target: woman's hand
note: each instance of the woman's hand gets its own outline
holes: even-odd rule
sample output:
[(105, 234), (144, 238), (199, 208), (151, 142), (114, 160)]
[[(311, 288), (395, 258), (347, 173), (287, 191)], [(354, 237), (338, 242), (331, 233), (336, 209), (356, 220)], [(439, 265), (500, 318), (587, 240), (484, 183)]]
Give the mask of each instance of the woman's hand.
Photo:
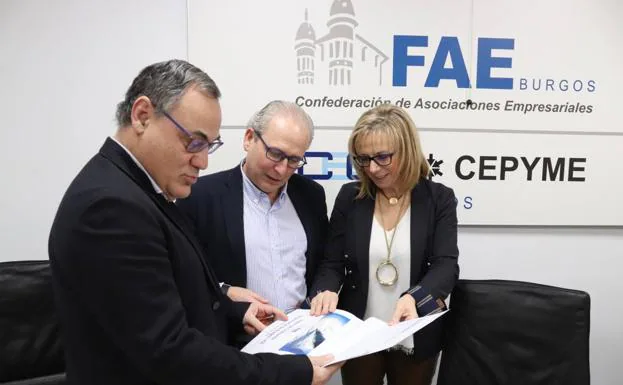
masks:
[(338, 301), (338, 297), (337, 293), (330, 291), (326, 290), (319, 293), (312, 299), (310, 306), (310, 314), (313, 316), (322, 315), (336, 311)]
[(402, 321), (418, 318), (415, 299), (409, 294), (404, 294), (398, 301), (396, 305), (394, 313), (391, 320), (390, 319), (389, 326), (394, 325)]

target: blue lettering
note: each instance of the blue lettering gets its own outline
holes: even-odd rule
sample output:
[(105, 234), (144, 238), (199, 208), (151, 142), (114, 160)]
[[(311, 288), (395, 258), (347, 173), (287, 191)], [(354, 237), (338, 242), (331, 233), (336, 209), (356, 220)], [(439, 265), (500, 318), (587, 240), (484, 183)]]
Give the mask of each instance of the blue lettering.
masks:
[(466, 209), (471, 209), (473, 207), (472, 198), (473, 197), (468, 196), (464, 198), (464, 206), (462, 206)]
[(357, 180), (359, 179), (357, 175), (353, 171), (354, 169), (352, 163), (351, 157), (347, 154), (346, 157), (347, 162), (346, 163), (346, 175), (349, 180)]
[(501, 49), (514, 50), (514, 39), (502, 38), (478, 38), (478, 44), (477, 77), (476, 88), (483, 89), (507, 89), (509, 90), (513, 88), (513, 78), (497, 78), (491, 77), (491, 68), (512, 68), (512, 58), (506, 57), (492, 57), (492, 49)]
[(409, 66), (424, 66), (425, 61), (424, 56), (416, 55), (412, 56), (408, 55), (408, 47), (428, 47), (428, 36), (395, 35), (394, 38), (393, 65), (393, 87), (405, 87), (407, 84), (407, 70)]
[[(304, 173), (304, 166), (297, 170), (298, 174), (303, 175), (315, 180), (327, 180), (331, 179), (333, 175), (333, 171), (329, 171), (327, 167), (323, 167), (323, 174), (308, 174)], [(333, 154), (329, 152), (306, 152), (305, 155), (306, 158), (321, 158), (323, 164), (328, 160), (333, 160)]]
[[(299, 175), (303, 175), (314, 180), (357, 180), (359, 179), (355, 171), (349, 154), (345, 152), (315, 152), (311, 151), (305, 153), (306, 158), (310, 161), (307, 165), (300, 168), (296, 171)], [(315, 173), (310, 173), (306, 172), (311, 165), (315, 165), (315, 170), (321, 169)]]
[[(463, 56), (457, 37), (449, 37), (442, 37), (434, 58), (427, 78), (425, 83), (425, 87), (438, 87), (441, 79), (455, 80), (458, 88), (470, 88), (470, 82)], [(446, 59), (449, 55), (452, 64), (452, 68), (445, 68)]]

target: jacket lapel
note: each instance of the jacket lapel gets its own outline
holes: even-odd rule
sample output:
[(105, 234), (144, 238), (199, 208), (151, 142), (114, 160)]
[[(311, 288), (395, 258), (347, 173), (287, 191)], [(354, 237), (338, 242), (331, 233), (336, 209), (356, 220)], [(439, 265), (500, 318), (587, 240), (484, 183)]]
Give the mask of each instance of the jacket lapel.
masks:
[(243, 278), (242, 282), (246, 285), (247, 280), (246, 269), (245, 243), (244, 238), (244, 228), (243, 209), (244, 201), (242, 182), (242, 173), (239, 167), (235, 167), (230, 174), (227, 182), (228, 192), (221, 197), (221, 208), (224, 212), (224, 216), (229, 243), (233, 249), (234, 266), (240, 266), (239, 271)]
[(191, 244), (195, 251), (203, 267), (205, 274), (208, 278), (216, 292), (220, 293), (218, 280), (212, 271), (207, 265), (203, 254), (203, 250), (198, 240), (194, 235), (194, 231), (191, 226), (179, 210), (179, 208), (172, 202), (167, 201), (162, 194), (157, 194), (154, 192), (151, 196), (165, 214), (178, 228)]
[[(429, 233), (429, 217), (431, 213), (430, 197), (424, 180), (421, 180), (412, 191), (411, 195), (410, 244), (411, 261), (410, 282), (411, 286), (418, 282), (418, 278), (421, 274), (421, 270), (427, 262), (428, 253), (431, 251), (427, 250)], [(422, 266), (414, 266), (414, 263), (422, 263)], [(421, 262), (419, 256), (425, 256)]]
[[(305, 203), (301, 193), (298, 189), (295, 183), (289, 183), (287, 189), (287, 194), (292, 203), (306, 234), (307, 244), (307, 248), (305, 253), (306, 259), (306, 279), (308, 272), (312, 271), (312, 260), (311, 256), (313, 255), (310, 251), (313, 245), (311, 230), (311, 214), (309, 211), (308, 207)], [(289, 180), (292, 181), (293, 177)]]
[(171, 202), (166, 201), (162, 194), (157, 194), (147, 176), (126, 152), (125, 150), (112, 140), (108, 138), (99, 152), (106, 158), (113, 163), (143, 189), (148, 196), (180, 231), (187, 239), (195, 250), (197, 258), (199, 258), (206, 276), (211, 283), (216, 292), (221, 293), (218, 289), (218, 281), (212, 272), (208, 267), (203, 257), (202, 249), (198, 241), (194, 236), (190, 226), (185, 220), (178, 208)]
[[(360, 287), (367, 299), (369, 283), (369, 272), (371, 268), (376, 269), (376, 266), (372, 267), (369, 266), (369, 254), (371, 230), (374, 217), (374, 213), (375, 201), (368, 197), (355, 201), (355, 212), (354, 219), (355, 223), (350, 225), (354, 230), (354, 238), (353, 238), (355, 254), (358, 259), (356, 262), (360, 269), (359, 271), (363, 287)], [(349, 229), (344, 230), (348, 232)]]

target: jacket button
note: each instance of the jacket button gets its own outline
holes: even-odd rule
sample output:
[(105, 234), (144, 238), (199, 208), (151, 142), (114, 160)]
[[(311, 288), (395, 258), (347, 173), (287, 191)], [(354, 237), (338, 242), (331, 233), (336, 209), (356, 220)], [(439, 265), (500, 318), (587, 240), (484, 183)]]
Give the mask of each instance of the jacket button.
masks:
[(346, 259), (348, 259), (349, 258), (348, 254), (345, 254), (344, 257)]
[(351, 287), (352, 289), (356, 289), (356, 285), (352, 285)]
[(350, 274), (348, 275), (352, 274), (352, 270), (348, 270), (347, 274)]
[(214, 311), (218, 310), (220, 306), (220, 302), (219, 301), (215, 301), (212, 306), (212, 308)]

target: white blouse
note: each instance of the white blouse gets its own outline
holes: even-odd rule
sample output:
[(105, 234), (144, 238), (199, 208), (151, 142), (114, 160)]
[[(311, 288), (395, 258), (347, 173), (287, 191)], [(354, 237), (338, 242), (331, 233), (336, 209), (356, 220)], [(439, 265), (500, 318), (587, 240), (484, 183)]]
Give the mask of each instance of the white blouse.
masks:
[[(383, 227), (375, 216), (372, 222), (369, 256), (369, 276), (367, 304), (364, 319), (375, 317), (384, 321), (390, 321), (401, 293), (410, 289), (410, 235), (411, 211), (410, 205), (394, 229), (387, 231), (387, 241), (391, 242), (392, 233), (396, 232), (391, 249), (391, 261), (398, 270), (398, 280), (393, 286), (384, 286), (379, 283), (376, 277), (376, 268), (387, 259), (387, 247)], [(413, 338), (410, 336), (398, 344), (395, 348), (402, 348), (409, 351), (413, 350)]]

